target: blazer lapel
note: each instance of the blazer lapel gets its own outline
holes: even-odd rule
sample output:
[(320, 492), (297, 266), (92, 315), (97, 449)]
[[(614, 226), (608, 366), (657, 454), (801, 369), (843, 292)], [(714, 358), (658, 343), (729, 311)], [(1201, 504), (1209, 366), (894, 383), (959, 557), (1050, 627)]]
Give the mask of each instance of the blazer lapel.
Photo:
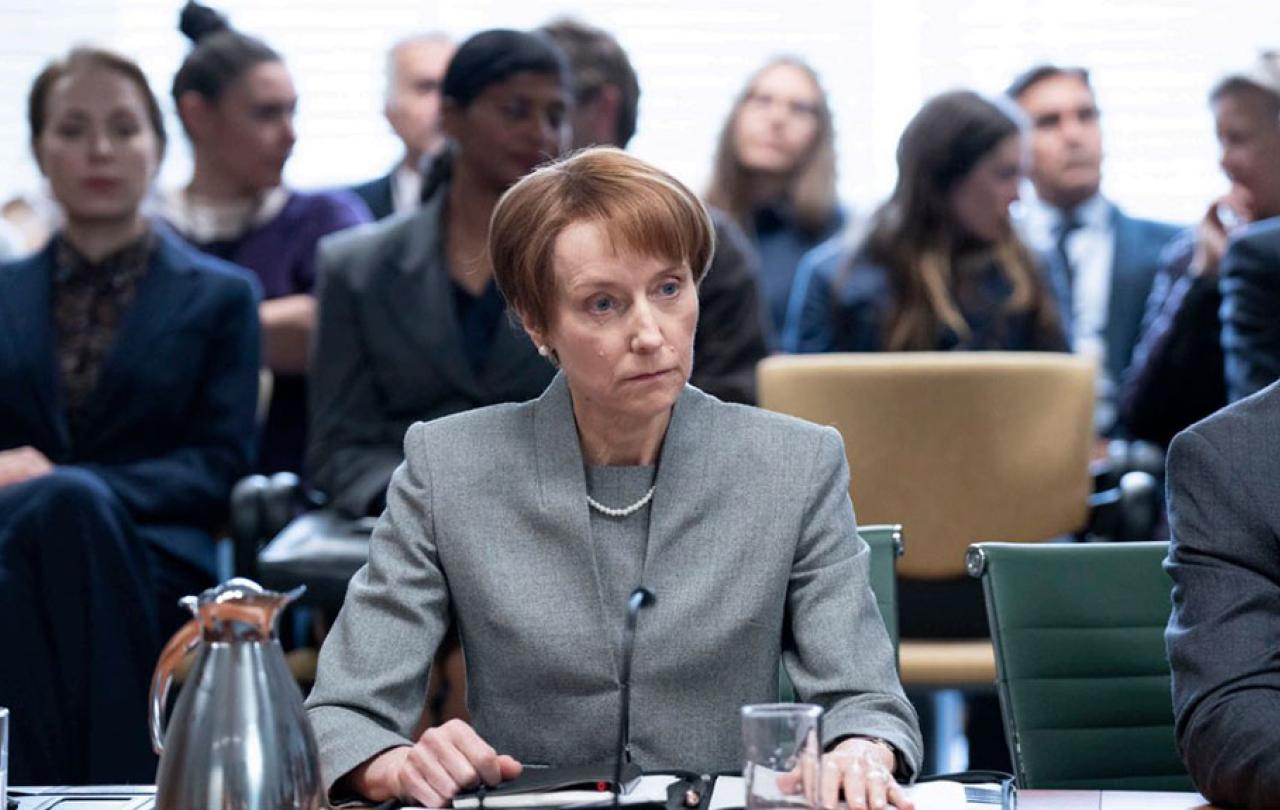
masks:
[(590, 525), (589, 507), (586, 502), (586, 480), (570, 392), (563, 373), (558, 373), (545, 391), (534, 403), (534, 427), (540, 506), (543, 511), (554, 515), (566, 529), (561, 539), (569, 546), (580, 563), (584, 576), (590, 577), (595, 597), (588, 616), (582, 617), (596, 628), (593, 638), (602, 640), (612, 638), (604, 607), (604, 598)]
[(443, 223), (444, 193), (438, 193), (412, 217), (403, 250), (398, 257), (396, 271), (389, 276), (390, 282), (383, 286), (385, 308), (393, 319), (410, 337), (414, 345), (425, 348), (424, 359), (435, 367), (455, 385), (474, 399), (481, 399), (478, 382), (465, 355), (450, 281), (444, 262)]
[(173, 320), (186, 310), (186, 300), (195, 287), (190, 283), (196, 272), (184, 255), (187, 249), (176, 245), (174, 236), (159, 228), (152, 230), (157, 241), (148, 270), (139, 282), (134, 299), (121, 321), (114, 345), (108, 353), (93, 392), (86, 404), (81, 434), (84, 441), (91, 442), (104, 438), (110, 425), (106, 424), (114, 414), (127, 412), (128, 381), (137, 377), (127, 371), (134, 365), (148, 362), (149, 348), (164, 336)]
[(64, 454), (69, 446), (69, 432), (60, 396), (51, 300), (54, 246), (51, 241), (40, 253), (24, 261), (9, 266), (0, 273), (0, 335), (6, 336), (17, 369), (30, 369), (33, 374), (22, 374), (28, 385), (32, 410), (48, 431), (51, 442), (45, 446), (53, 454)]
[(704, 439), (709, 432), (706, 415), (707, 400), (705, 395), (687, 384), (677, 399), (661, 450), (650, 517), (649, 540), (646, 546), (644, 569), (647, 579), (655, 559), (678, 559), (681, 555), (673, 554), (669, 547), (681, 543), (698, 517), (697, 511), (683, 508), (687, 504), (699, 502), (709, 476), (708, 466), (710, 459)]

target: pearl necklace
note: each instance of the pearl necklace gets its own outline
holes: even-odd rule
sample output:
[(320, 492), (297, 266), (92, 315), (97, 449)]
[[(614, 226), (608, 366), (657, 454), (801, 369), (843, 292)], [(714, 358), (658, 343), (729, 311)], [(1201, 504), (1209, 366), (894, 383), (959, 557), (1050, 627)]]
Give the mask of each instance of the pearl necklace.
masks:
[(587, 494), (587, 501), (590, 507), (607, 516), (620, 518), (629, 516), (642, 508), (652, 500), (656, 490), (656, 484), (651, 486), (645, 495), (633, 504), (619, 508), (614, 508), (606, 506), (597, 501)]

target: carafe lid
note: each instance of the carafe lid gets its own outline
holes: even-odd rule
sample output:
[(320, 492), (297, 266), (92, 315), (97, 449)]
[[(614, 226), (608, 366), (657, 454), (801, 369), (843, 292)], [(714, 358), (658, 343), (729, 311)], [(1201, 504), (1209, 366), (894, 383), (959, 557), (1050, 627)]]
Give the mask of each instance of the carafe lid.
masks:
[(201, 626), (204, 640), (213, 642), (246, 641), (265, 641), (275, 637), (278, 618), (281, 611), (305, 592), (305, 585), (284, 593), (269, 590), (246, 578), (232, 578), (195, 596), (185, 596), (180, 601), (180, 605), (190, 611)]

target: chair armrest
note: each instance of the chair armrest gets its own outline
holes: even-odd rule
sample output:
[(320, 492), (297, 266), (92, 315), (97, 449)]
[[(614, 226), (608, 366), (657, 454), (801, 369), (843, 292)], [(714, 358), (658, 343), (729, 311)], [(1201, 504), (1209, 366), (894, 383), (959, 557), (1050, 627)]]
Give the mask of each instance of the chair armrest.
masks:
[(269, 477), (257, 474), (246, 477), (237, 482), (233, 488), (230, 501), (230, 532), (233, 550), (233, 575), (258, 580), (257, 555), (263, 545), (283, 528), (299, 512), (312, 507), (315, 496), (306, 492), (296, 474), (281, 471)]
[(1116, 486), (1097, 492), (1089, 498), (1090, 516), (1085, 532), (1087, 540), (1118, 541), (1144, 541), (1152, 539), (1159, 520), (1160, 501), (1158, 485), (1154, 476), (1144, 471), (1129, 471), (1120, 476)]

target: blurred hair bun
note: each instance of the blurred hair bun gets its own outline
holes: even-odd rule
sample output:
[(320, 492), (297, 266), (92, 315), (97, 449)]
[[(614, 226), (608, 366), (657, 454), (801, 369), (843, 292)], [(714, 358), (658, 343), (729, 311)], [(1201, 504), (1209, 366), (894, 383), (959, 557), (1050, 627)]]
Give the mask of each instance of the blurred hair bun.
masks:
[(202, 39), (211, 34), (230, 29), (229, 21), (225, 16), (214, 9), (196, 2), (188, 0), (181, 10), (179, 22), (179, 30), (195, 44), (199, 43)]

